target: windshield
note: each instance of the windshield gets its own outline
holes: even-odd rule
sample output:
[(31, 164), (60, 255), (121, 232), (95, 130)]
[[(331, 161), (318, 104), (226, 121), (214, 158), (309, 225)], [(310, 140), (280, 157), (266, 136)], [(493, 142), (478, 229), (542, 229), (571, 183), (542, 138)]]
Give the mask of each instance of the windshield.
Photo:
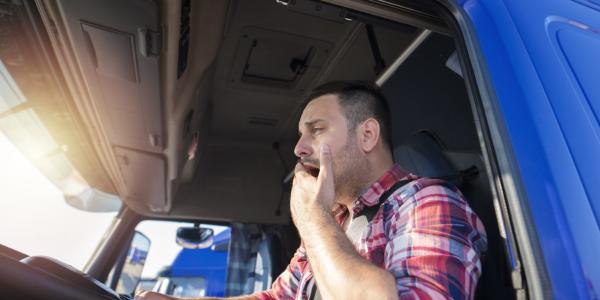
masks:
[[(146, 241), (146, 245), (139, 245), (134, 237), (129, 249), (129, 253), (122, 270), (117, 270), (121, 266), (115, 265), (107, 281), (118, 293), (129, 294), (135, 290), (134, 295), (144, 290), (154, 291), (169, 295), (184, 297), (199, 297), (210, 296), (221, 297), (225, 296), (226, 276), (229, 259), (229, 243), (231, 236), (231, 228), (227, 226), (156, 220), (147, 220), (140, 223), (136, 228), (136, 237)], [(184, 248), (178, 241), (179, 229), (195, 229), (194, 225), (214, 230), (208, 242), (197, 248)], [(137, 255), (137, 261), (133, 262)]]
[(0, 133), (0, 244), (4, 245), (29, 255), (43, 255), (52, 257), (67, 263), (81, 270), (86, 263), (116, 214), (116, 212), (87, 212), (76, 209), (67, 204), (61, 190), (44, 176), (41, 172), (12, 145), (2, 132)]

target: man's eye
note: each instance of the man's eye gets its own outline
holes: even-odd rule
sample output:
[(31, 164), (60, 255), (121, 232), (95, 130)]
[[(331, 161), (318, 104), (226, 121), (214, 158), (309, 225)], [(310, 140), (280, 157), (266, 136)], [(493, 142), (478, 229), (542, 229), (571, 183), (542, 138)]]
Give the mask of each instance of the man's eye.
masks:
[(323, 131), (323, 128), (313, 128), (312, 131), (313, 134), (319, 133)]

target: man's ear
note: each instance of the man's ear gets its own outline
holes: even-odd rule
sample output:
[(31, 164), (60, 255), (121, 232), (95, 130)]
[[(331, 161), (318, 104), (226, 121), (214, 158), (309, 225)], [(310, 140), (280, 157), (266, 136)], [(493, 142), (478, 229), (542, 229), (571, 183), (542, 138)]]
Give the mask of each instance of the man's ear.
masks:
[(359, 130), (358, 134), (359, 144), (362, 150), (366, 153), (371, 152), (376, 146), (380, 139), (380, 129), (379, 122), (373, 118), (368, 118), (359, 126)]

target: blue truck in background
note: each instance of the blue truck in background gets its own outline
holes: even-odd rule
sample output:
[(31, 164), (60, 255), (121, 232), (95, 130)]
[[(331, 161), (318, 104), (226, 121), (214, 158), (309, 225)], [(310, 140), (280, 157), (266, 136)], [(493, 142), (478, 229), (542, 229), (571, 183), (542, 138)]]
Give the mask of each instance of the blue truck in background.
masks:
[(225, 286), (227, 270), (228, 252), (228, 248), (232, 229), (228, 228), (213, 237), (213, 243), (210, 247), (201, 249), (190, 249), (182, 248), (173, 261), (171, 265), (166, 267), (159, 272), (153, 290), (162, 293), (175, 296), (190, 297), (201, 297), (205, 296), (216, 297), (223, 297), (225, 294)]

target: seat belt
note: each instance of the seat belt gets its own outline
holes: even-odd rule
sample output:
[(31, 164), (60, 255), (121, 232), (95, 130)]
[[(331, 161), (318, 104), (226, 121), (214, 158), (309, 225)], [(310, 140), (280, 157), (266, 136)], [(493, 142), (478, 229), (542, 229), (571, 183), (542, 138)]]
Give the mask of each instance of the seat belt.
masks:
[[(353, 218), (345, 233), (352, 243), (354, 245), (356, 245), (364, 231), (384, 202), (396, 191), (412, 181), (412, 179), (405, 179), (397, 182), (380, 196), (377, 204), (366, 208)], [(319, 292), (314, 276), (307, 281), (308, 300), (323, 300)]]

